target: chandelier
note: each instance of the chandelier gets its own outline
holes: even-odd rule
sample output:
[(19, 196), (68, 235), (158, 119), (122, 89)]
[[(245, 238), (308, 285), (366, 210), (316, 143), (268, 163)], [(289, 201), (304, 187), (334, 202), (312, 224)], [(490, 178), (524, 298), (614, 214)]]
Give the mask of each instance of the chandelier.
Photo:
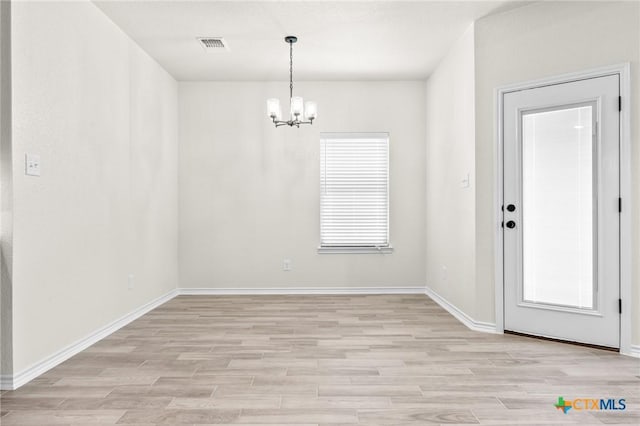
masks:
[(313, 124), (313, 120), (317, 117), (317, 104), (312, 101), (304, 102), (302, 97), (293, 97), (293, 44), (297, 42), (297, 37), (293, 36), (288, 36), (283, 40), (289, 44), (290, 54), (290, 113), (289, 120), (282, 120), (282, 112), (279, 99), (273, 98), (267, 100), (267, 107), (268, 115), (276, 127), (287, 125), (291, 127), (295, 126), (299, 128), (301, 124)]

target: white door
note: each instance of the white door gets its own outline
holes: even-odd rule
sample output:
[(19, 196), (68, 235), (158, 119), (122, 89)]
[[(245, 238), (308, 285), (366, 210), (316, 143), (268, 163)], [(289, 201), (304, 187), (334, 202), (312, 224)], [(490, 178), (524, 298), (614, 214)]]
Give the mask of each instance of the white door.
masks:
[(617, 348), (619, 344), (619, 284), (620, 278), (619, 225), (619, 75), (606, 76), (511, 92), (504, 95), (503, 107), (504, 185), (503, 189), (504, 275), (504, 328), (511, 331)]

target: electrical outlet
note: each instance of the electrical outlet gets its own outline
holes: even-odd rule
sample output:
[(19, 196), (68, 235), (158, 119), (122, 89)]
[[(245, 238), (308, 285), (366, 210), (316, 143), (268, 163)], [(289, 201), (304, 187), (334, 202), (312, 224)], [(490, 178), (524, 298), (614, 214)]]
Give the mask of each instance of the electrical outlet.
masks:
[(41, 176), (40, 163), (40, 156), (31, 154), (25, 154), (25, 174), (29, 176)]
[(284, 259), (283, 262), (283, 271), (291, 271), (292, 269), (292, 263), (291, 259)]
[(131, 290), (134, 288), (134, 274), (129, 274), (128, 277), (128, 289)]

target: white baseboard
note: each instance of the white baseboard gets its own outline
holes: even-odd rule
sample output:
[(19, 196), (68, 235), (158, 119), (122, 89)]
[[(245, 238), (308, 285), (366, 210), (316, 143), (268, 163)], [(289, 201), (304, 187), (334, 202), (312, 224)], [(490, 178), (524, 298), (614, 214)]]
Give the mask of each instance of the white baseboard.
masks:
[(320, 287), (297, 287), (293, 288), (289, 287), (275, 288), (179, 288), (177, 292), (181, 295), (345, 295), (406, 294), (425, 294), (425, 287)]
[(97, 330), (46, 358), (12, 376), (5, 375), (0, 377), (0, 390), (15, 390), (30, 381), (92, 345), (150, 311), (172, 299), (178, 295), (178, 291), (174, 289), (162, 296), (149, 302), (107, 325)]
[(470, 329), (476, 331), (496, 334), (500, 334), (496, 329), (496, 325), (492, 323), (477, 321), (473, 319), (465, 313), (428, 287), (425, 287), (425, 294)]
[(640, 345), (630, 345), (628, 351), (621, 352), (622, 355), (625, 355), (637, 358), (640, 358)]

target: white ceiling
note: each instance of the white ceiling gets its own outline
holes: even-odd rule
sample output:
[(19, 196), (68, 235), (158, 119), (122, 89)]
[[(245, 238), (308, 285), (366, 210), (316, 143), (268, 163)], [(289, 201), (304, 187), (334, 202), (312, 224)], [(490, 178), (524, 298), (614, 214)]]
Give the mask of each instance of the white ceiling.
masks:
[[(178, 80), (288, 80), (288, 46), (283, 40), (284, 35), (296, 35), (300, 39), (294, 46), (294, 80), (366, 80), (423, 79), (431, 72), (449, 48), (473, 21), (483, 16), (519, 6), (522, 2), (494, 1), (287, 1), (196, 1), (184, 0), (162, 1), (94, 1), (98, 7)], [(195, 38), (209, 36), (224, 37), (230, 48), (230, 52), (206, 53)]]

